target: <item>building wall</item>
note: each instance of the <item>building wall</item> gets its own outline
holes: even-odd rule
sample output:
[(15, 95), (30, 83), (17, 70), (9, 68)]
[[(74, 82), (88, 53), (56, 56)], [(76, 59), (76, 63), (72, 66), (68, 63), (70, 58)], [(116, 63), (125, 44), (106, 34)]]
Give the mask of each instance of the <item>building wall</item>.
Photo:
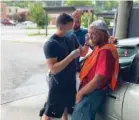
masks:
[(29, 12), (29, 9), (27, 8), (19, 8), (18, 11), (18, 13), (27, 12)]
[[(14, 6), (7, 6), (7, 17), (11, 19), (16, 20), (18, 19), (19, 15), (26, 13), (26, 17), (27, 17), (29, 9), (27, 8), (22, 8)], [(26, 21), (26, 18), (25, 19)]]
[(56, 19), (59, 14), (48, 14), (49, 19), (50, 17), (49, 25), (51, 26), (52, 25), (56, 25)]
[(7, 17), (6, 11), (7, 13), (7, 7), (5, 3), (1, 3), (1, 14), (0, 18), (3, 19)]
[(17, 14), (23, 12), (28, 12), (29, 11), (28, 8), (22, 8), (18, 7), (14, 6), (16, 7), (12, 6), (8, 6), (7, 9), (7, 15), (12, 15)]
[(8, 6), (7, 9), (7, 15), (10, 16), (18, 13), (20, 8), (18, 7), (14, 7)]

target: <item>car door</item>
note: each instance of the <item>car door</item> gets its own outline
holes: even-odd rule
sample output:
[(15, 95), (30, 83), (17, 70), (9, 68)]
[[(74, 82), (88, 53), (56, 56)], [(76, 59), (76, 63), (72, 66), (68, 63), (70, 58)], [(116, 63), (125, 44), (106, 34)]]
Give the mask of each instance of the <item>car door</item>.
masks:
[(123, 120), (139, 120), (139, 83), (137, 84), (130, 83), (130, 84), (125, 95), (124, 101), (123, 104), (123, 109), (122, 116)]
[(109, 93), (106, 97), (104, 104), (102, 106), (102, 110), (100, 114), (99, 112), (99, 119), (97, 120), (122, 120), (122, 108), (125, 94), (129, 85), (129, 82), (121, 81), (119, 81), (117, 87), (115, 91)]
[[(99, 115), (103, 116), (100, 118), (104, 118), (101, 120), (138, 120), (139, 118), (139, 113), (138, 115), (139, 107), (139, 53), (137, 53), (125, 77), (125, 74), (123, 78), (121, 78), (125, 81), (119, 81), (117, 86), (116, 90), (110, 93), (106, 96), (106, 99), (103, 106), (102, 107), (102, 113)], [(127, 81), (129, 82), (126, 82)]]
[(123, 120), (139, 120), (139, 53), (138, 53), (133, 61), (133, 62), (130, 68), (130, 84), (126, 92), (123, 105), (123, 109), (122, 116)]

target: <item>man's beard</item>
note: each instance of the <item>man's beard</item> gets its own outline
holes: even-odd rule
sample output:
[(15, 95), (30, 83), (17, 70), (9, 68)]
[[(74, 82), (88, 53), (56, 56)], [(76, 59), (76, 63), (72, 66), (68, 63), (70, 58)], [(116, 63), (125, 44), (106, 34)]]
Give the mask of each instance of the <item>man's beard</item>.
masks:
[(75, 27), (73, 28), (75, 32), (76, 31), (80, 30), (80, 25), (79, 27)]
[(101, 40), (96, 40), (92, 41), (94, 45), (95, 46), (99, 46), (103, 43), (102, 42)]
[(109, 41), (107, 41), (100, 40), (96, 42), (95, 41), (94, 46), (100, 46), (100, 47), (107, 43)]

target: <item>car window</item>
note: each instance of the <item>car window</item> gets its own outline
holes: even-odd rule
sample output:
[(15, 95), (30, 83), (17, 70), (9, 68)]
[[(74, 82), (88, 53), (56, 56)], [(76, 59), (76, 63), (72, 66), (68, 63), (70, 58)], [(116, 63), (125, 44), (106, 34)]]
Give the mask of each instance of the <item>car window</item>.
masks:
[(117, 45), (117, 49), (118, 51), (119, 57), (129, 57), (133, 55), (134, 55), (135, 51), (135, 47), (118, 47)]

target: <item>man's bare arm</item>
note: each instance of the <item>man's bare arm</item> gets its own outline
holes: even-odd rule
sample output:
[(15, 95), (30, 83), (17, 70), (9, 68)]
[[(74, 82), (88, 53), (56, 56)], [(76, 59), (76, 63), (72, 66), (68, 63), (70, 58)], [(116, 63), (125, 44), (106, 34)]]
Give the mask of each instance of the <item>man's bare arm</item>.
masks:
[(55, 74), (61, 71), (66, 68), (69, 63), (74, 59), (80, 56), (80, 52), (78, 48), (77, 50), (72, 51), (66, 58), (59, 62), (58, 63), (57, 58), (50, 58), (46, 60), (48, 67), (49, 67), (52, 74)]
[(97, 74), (96, 74), (93, 79), (94, 80), (92, 80), (84, 87), (79, 91), (81, 94), (85, 95), (93, 91), (100, 86), (101, 86), (102, 82), (103, 81), (105, 77), (101, 75)]
[(85, 37), (85, 45), (82, 47), (81, 52), (81, 57), (87, 56), (86, 55), (88, 52), (90, 46), (89, 45), (89, 41), (90, 37), (88, 36), (91, 36), (87, 33)]
[(72, 39), (75, 40), (76, 44), (78, 44), (78, 46), (80, 50), (80, 56), (82, 57), (86, 56), (87, 52), (88, 54), (89, 47), (88, 40), (85, 41), (85, 45), (82, 47), (78, 39), (75, 34), (72, 34)]
[(81, 52), (80, 56), (83, 57), (85, 57), (88, 52), (89, 48), (89, 46), (85, 45), (83, 47), (82, 46), (80, 50)]

